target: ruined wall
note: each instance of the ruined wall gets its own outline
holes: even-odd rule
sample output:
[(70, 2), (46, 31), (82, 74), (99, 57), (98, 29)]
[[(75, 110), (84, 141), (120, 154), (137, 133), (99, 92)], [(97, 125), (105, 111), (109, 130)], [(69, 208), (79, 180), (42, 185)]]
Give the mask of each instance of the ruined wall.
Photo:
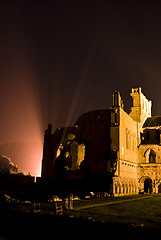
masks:
[(110, 110), (98, 110), (96, 111), (92, 111), (82, 115), (77, 121), (75, 125), (76, 127), (77, 125), (77, 135), (85, 146), (85, 163), (86, 167), (88, 170), (89, 174), (96, 175), (102, 174), (101, 175), (107, 174), (107, 167), (108, 163), (110, 160)]
[(52, 131), (52, 127), (49, 123), (48, 129), (45, 131), (44, 140), (43, 156), (42, 163), (42, 178), (48, 180), (55, 178), (56, 174), (55, 166), (57, 157), (57, 154), (60, 149), (59, 150), (60, 145), (65, 146), (65, 145), (67, 141), (67, 136), (71, 133), (72, 129), (71, 127), (67, 128), (57, 128), (53, 133)]
[[(42, 166), (42, 178), (46, 180), (55, 180), (60, 183), (64, 181), (83, 179), (81, 178), (87, 179), (90, 183), (89, 176), (92, 180), (91, 179), (91, 183), (95, 185), (99, 182), (103, 187), (103, 184), (108, 185), (106, 181), (102, 182), (102, 177), (106, 176), (111, 173), (110, 170), (111, 165), (110, 161), (110, 110), (97, 110), (99, 111), (94, 111), (84, 114), (78, 119), (73, 127), (69, 128), (63, 128), (55, 129), (57, 130), (52, 134), (51, 126), (46, 130), (44, 138), (44, 146)], [(94, 178), (99, 175), (99, 180), (98, 177), (96, 181), (97, 182), (93, 183)]]

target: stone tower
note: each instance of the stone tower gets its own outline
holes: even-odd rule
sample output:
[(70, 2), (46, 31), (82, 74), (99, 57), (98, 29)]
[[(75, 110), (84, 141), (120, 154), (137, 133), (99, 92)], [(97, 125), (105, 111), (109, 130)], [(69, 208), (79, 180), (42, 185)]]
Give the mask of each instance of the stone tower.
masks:
[(148, 117), (151, 117), (151, 112), (152, 102), (146, 98), (142, 92), (140, 87), (138, 88), (132, 88), (132, 91), (130, 95), (132, 96), (133, 100), (133, 106), (131, 107), (131, 111), (129, 115), (136, 121), (140, 123), (140, 126), (142, 126), (145, 121)]

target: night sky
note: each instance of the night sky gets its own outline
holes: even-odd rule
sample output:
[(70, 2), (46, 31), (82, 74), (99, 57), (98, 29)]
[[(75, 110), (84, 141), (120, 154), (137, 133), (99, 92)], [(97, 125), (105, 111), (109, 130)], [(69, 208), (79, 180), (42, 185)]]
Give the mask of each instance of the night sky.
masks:
[(161, 1), (130, 1), (114, 0), (110, 1), (78, 0), (71, 1), (65, 0), (38, 0), (16, 1), (0, 0), (0, 7), (0, 132), (0, 153), (7, 156), (24, 171), (33, 175), (40, 175), (44, 131), (49, 123), (53, 124), (53, 128), (72, 125), (81, 114), (88, 111), (98, 109), (108, 109), (112, 104), (112, 95), (115, 90), (119, 90), (125, 104), (125, 110), (129, 112), (132, 101), (129, 95), (132, 87), (142, 87), (143, 93), (153, 102), (152, 115), (161, 115)]

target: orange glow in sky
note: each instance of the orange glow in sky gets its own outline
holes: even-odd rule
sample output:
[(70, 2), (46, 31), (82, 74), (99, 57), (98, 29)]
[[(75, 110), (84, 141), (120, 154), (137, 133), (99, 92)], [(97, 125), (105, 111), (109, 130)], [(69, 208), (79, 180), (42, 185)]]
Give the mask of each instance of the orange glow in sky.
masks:
[[(23, 51), (12, 53), (12, 47), (8, 51), (13, 54), (11, 59), (6, 57), (6, 61), (3, 62), (4, 66), (0, 71), (1, 87), (1, 104), (0, 109), (1, 113), (0, 136), (0, 153), (10, 158), (14, 164), (17, 164), (25, 173), (29, 173), (34, 176), (40, 176), (41, 172), (41, 165), (43, 146), (43, 136), (42, 123), (39, 99), (37, 92), (36, 85), (36, 76), (30, 66), (29, 61), (27, 61), (27, 57)], [(7, 56), (7, 52), (5, 52), (5, 56)]]

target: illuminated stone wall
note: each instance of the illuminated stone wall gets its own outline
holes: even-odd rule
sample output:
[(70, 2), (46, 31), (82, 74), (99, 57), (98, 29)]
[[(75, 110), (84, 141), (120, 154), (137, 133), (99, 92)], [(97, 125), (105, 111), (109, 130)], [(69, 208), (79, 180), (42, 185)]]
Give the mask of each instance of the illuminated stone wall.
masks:
[[(138, 135), (137, 130), (137, 122), (132, 119), (124, 110), (123, 107), (115, 102), (115, 104), (112, 108), (112, 113), (115, 112), (115, 121), (117, 122), (111, 121), (111, 149), (117, 151), (117, 165), (115, 173), (115, 177), (113, 179), (113, 194), (115, 195), (132, 194), (136, 194), (138, 190), (137, 183), (137, 164), (138, 158), (137, 139)], [(121, 98), (120, 94), (118, 93), (120, 98)]]
[(147, 100), (147, 99), (143, 94), (140, 88), (132, 89), (131, 95), (133, 99), (133, 105), (130, 114), (128, 114), (124, 111), (121, 96), (119, 92), (115, 92), (113, 96), (113, 101), (112, 112), (113, 116), (111, 118), (111, 149), (117, 151), (117, 158), (116, 160), (117, 164), (114, 178), (113, 179), (113, 194), (116, 196), (120, 195), (135, 194), (140, 190), (140, 185), (139, 181), (140, 177), (140, 168), (138, 168), (138, 164), (140, 163), (141, 159), (140, 153), (141, 145), (141, 140), (140, 138), (143, 124), (148, 117), (151, 117), (151, 101)]

